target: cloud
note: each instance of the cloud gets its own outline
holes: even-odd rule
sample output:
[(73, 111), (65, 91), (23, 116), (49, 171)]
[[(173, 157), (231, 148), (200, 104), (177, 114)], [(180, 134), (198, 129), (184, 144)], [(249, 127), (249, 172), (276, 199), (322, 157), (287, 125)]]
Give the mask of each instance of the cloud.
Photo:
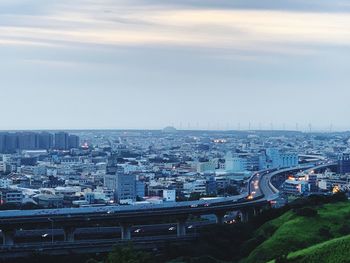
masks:
[[(7, 14), (2, 16), (0, 27), (0, 44), (5, 45), (41, 45), (74, 47), (94, 45), (125, 46), (168, 46), (188, 48), (219, 49), (229, 51), (242, 51), (265, 52), (292, 54), (305, 54), (311, 50), (313, 46), (324, 45), (337, 45), (348, 46), (350, 42), (350, 17), (348, 13), (332, 13), (284, 11), (249, 10), (245, 9), (214, 9), (202, 8), (203, 4), (192, 0), (193, 7), (180, 7), (170, 9), (156, 1), (139, 1), (139, 5), (134, 6), (122, 1), (117, 4), (113, 1), (87, 1), (84, 6), (80, 0), (73, 4), (63, 1), (42, 7), (41, 12), (45, 10), (44, 14)], [(149, 8), (145, 8), (147, 3), (159, 4)], [(236, 5), (243, 2), (235, 1)], [(178, 4), (185, 4), (180, 0)], [(213, 1), (204, 1), (208, 3)]]
[[(53, 127), (86, 127), (95, 122), (94, 128), (109, 127), (161, 127), (169, 124), (169, 120), (186, 123), (199, 121), (206, 126), (208, 122), (245, 122), (249, 120), (269, 123), (273, 121), (310, 122), (313, 118), (321, 124), (328, 118), (341, 125), (349, 114), (348, 100), (349, 94), (348, 66), (349, 62), (350, 25), (349, 6), (343, 1), (310, 0), (306, 1), (294, 0), (279, 1), (271, 0), (205, 0), (201, 1), (185, 0), (174, 1), (158, 0), (49, 0), (1, 0), (0, 5), (0, 70), (2, 74), (0, 85), (1, 94), (6, 98), (0, 106), (0, 110), (7, 112), (2, 125), (25, 128), (37, 128), (46, 125)], [(331, 99), (334, 94), (341, 94), (337, 100)], [(16, 110), (10, 110), (16, 101)]]
[[(155, 0), (119, 0), (118, 5), (123, 7), (131, 5), (137, 8), (162, 8), (175, 9), (179, 8), (202, 9), (230, 9), (235, 10), (239, 9), (252, 10), (268, 10), (291, 11), (316, 12), (350, 12), (350, 7), (347, 0), (335, 0), (331, 1), (327, 0), (286, 0), (282, 1), (268, 0), (260, 1), (262, 0), (177, 0), (173, 1)], [(100, 6), (104, 4), (112, 5), (116, 3), (116, 1), (110, 0), (94, 2), (95, 6)]]

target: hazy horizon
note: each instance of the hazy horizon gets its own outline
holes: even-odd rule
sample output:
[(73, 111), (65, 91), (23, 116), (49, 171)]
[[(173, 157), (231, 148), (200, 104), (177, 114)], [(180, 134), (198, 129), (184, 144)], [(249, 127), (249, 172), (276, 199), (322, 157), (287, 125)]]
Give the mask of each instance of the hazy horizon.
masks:
[(213, 129), (197, 128), (199, 129), (193, 128), (177, 128), (173, 126), (165, 126), (167, 127), (159, 128), (148, 129), (140, 128), (104, 128), (106, 129), (100, 128), (87, 128), (65, 129), (66, 128), (58, 129), (0, 129), (0, 133), (3, 132), (57, 132), (61, 131), (74, 132), (104, 131), (108, 132), (121, 131), (161, 131), (166, 128), (171, 127), (175, 128), (178, 132), (244, 132), (248, 133), (253, 132), (259, 133), (260, 132), (281, 132), (279, 133), (288, 132), (298, 132), (307, 134), (308, 133), (350, 133), (350, 130), (343, 129), (345, 130), (324, 129), (326, 130), (308, 129), (303, 130), (289, 129), (252, 129), (217, 129), (211, 128)]
[(347, 121), (350, 111), (349, 103), (350, 93), (350, 4), (344, 0), (328, 1), (324, 0), (292, 1), (224, 0), (187, 1), (129, 0), (48, 1), (44, 0), (1, 0), (0, 5), (0, 92), (1, 96), (0, 109), (2, 113), (0, 130), (131, 129), (160, 129), (171, 125), (179, 129), (242, 130), (252, 129), (294, 130), (309, 131), (309, 123), (314, 131), (337, 131), (350, 130), (350, 125)]

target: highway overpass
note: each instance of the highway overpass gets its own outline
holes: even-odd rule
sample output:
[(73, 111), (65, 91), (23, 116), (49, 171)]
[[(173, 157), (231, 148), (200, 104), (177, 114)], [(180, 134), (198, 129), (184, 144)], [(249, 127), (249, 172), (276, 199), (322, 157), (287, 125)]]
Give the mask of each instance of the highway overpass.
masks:
[[(76, 240), (75, 235), (82, 228), (97, 228), (119, 227), (120, 235), (120, 242), (128, 241), (132, 238), (136, 242), (140, 237), (131, 237), (135, 230), (135, 226), (156, 225), (172, 220), (177, 220), (173, 230), (177, 233), (170, 238), (165, 235), (154, 237), (149, 236), (143, 237), (142, 242), (151, 242), (153, 238), (166, 241), (182, 240), (186, 239), (188, 230), (188, 219), (191, 215), (198, 216), (213, 214), (217, 217), (216, 223), (223, 223), (228, 212), (233, 211), (240, 211), (243, 221), (247, 221), (249, 215), (256, 212), (269, 205), (269, 202), (278, 196), (278, 186), (274, 185), (275, 178), (300, 171), (324, 169), (334, 165), (334, 163), (327, 163), (317, 166), (308, 165), (276, 170), (266, 170), (254, 173), (248, 182), (247, 194), (233, 197), (223, 197), (218, 199), (168, 203), (157, 205), (91, 207), (75, 208), (0, 211), (0, 226), (3, 238), (3, 244), (0, 248), (0, 255), (5, 257), (10, 249), (15, 253), (36, 245), (39, 250), (43, 243), (33, 244), (15, 244), (15, 232), (24, 231), (35, 231), (46, 230), (46, 236), (52, 236), (45, 243), (44, 251), (52, 253), (63, 253), (65, 247), (69, 244), (71, 249), (77, 248), (77, 252), (85, 250), (81, 247), (99, 244), (95, 248), (103, 246), (100, 240)], [(61, 231), (64, 237), (62, 241), (53, 240), (54, 231)], [(105, 246), (111, 248), (111, 242), (107, 241)], [(155, 232), (158, 227), (154, 227)]]

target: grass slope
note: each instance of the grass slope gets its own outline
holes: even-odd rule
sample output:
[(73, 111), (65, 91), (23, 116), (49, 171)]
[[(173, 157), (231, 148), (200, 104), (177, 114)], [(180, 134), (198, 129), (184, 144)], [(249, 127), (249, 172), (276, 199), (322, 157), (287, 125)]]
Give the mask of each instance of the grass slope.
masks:
[[(275, 258), (281, 255), (287, 255), (292, 252), (300, 250), (328, 240), (334, 237), (339, 237), (344, 235), (344, 229), (350, 222), (350, 202), (341, 202), (343, 203), (328, 204), (318, 208), (318, 215), (315, 217), (306, 217), (295, 215), (294, 212), (290, 211), (278, 218), (267, 223), (260, 228), (256, 234), (264, 237), (265, 241), (252, 251), (248, 258), (242, 261), (246, 263), (266, 262)], [(325, 235), (320, 229), (329, 229), (329, 235)]]
[(288, 262), (299, 263), (344, 263), (350, 261), (350, 235), (344, 237), (333, 239), (320, 244), (315, 245), (305, 249), (292, 253), (288, 257)]

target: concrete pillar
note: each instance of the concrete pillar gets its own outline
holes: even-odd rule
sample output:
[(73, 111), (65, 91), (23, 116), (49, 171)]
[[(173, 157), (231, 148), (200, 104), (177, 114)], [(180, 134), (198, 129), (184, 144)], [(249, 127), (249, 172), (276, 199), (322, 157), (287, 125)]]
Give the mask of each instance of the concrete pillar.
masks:
[(242, 210), (241, 213), (241, 222), (245, 222), (244, 223), (249, 221), (249, 211), (247, 210)]
[(180, 219), (178, 219), (177, 224), (177, 235), (178, 237), (182, 237), (186, 235), (186, 219), (182, 218)]
[(221, 213), (223, 212), (219, 213), (217, 213), (215, 214), (216, 218), (216, 223), (219, 224), (224, 224), (225, 220), (225, 216), (226, 214), (225, 212)]
[(131, 225), (129, 224), (121, 224), (121, 239), (124, 240), (131, 240)]
[(10, 246), (14, 245), (14, 240), (15, 230), (2, 230), (3, 240), (3, 245)]
[(75, 228), (73, 227), (65, 227), (64, 230), (64, 241), (69, 242), (74, 242), (75, 238), (75, 236), (74, 238)]

